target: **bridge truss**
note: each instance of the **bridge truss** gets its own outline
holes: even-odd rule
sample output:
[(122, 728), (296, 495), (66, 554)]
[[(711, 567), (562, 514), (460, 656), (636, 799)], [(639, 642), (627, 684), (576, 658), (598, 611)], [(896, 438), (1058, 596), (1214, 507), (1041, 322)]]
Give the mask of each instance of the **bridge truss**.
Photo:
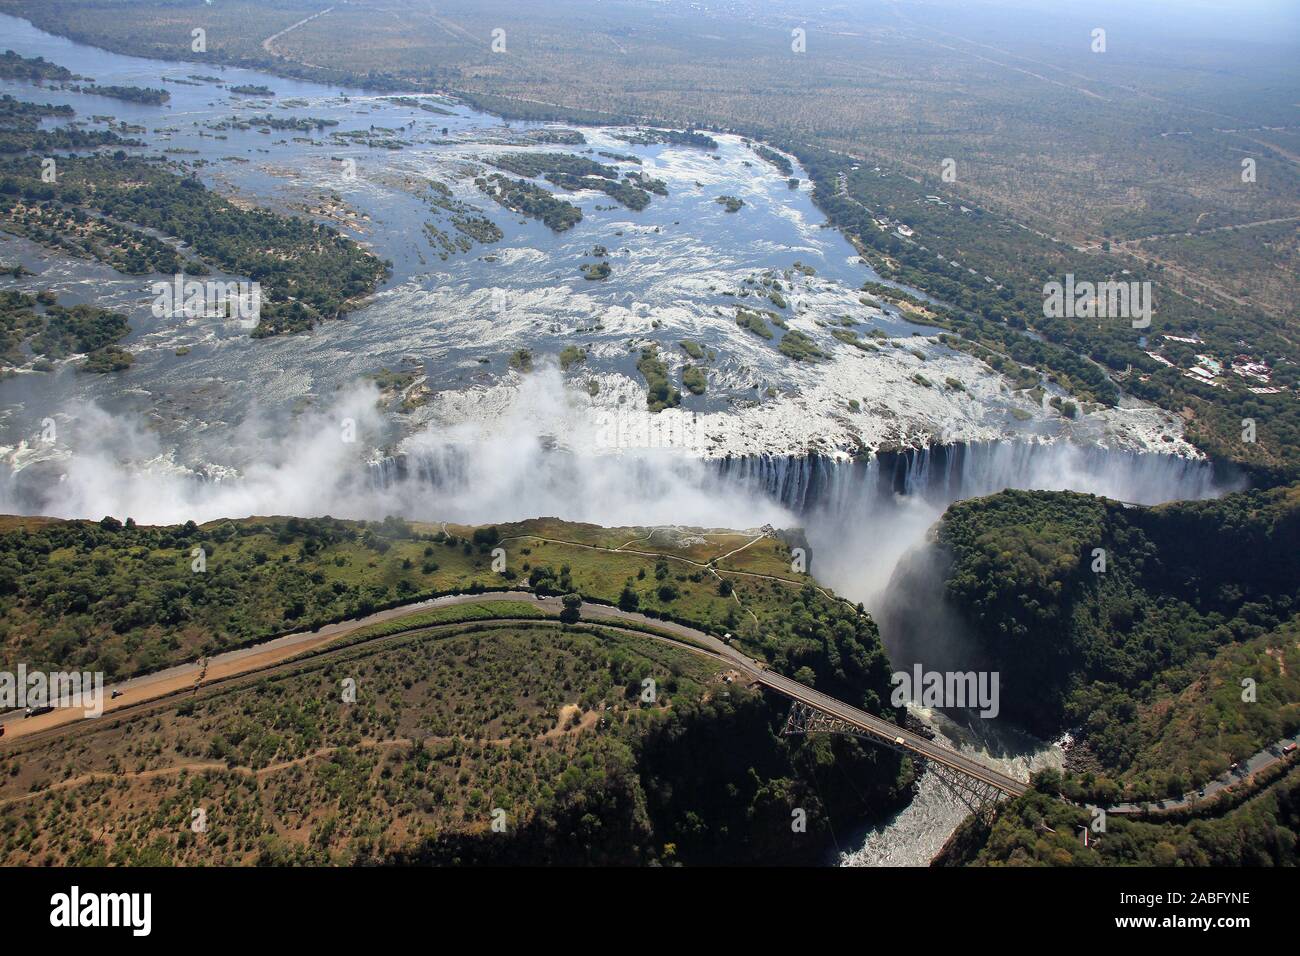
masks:
[(781, 735), (785, 736), (821, 733), (848, 735), (887, 747), (924, 763), (947, 790), (973, 813), (986, 822), (990, 822), (996, 803), (1007, 794), (993, 786), (939, 761), (929, 759), (923, 754), (898, 744), (892, 739), (821, 711), (800, 701), (794, 701)]

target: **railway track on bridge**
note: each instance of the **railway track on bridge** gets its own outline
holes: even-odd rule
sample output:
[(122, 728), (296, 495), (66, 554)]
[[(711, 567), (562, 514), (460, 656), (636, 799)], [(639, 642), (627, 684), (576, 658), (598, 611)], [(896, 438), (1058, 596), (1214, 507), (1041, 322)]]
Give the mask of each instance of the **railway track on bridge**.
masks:
[[(965, 779), (974, 785), (956, 784), (972, 807), (1003, 796), (1017, 796), (1027, 791), (1028, 785), (959, 752), (775, 672), (723, 640), (692, 627), (601, 604), (582, 603), (581, 622), (673, 644), (735, 668), (755, 684), (790, 700), (795, 708), (787, 732), (850, 734), (920, 758), (937, 768)], [(562, 606), (559, 597), (540, 597), (525, 590), (449, 596), (412, 605), (405, 611), (395, 609), (354, 622), (331, 626), (329, 642), (294, 654), (295, 643), (308, 635), (289, 635), (203, 661), (174, 667), (153, 677), (156, 693), (151, 693), (150, 674), (104, 690), (106, 696), (115, 689), (125, 689), (120, 703), (108, 699), (103, 717), (115, 720), (140, 717), (193, 692), (223, 687), (310, 663), (313, 659), (423, 631), (443, 631), (478, 625), (554, 623), (552, 618), (500, 618), (432, 625), (342, 644), (337, 640), (380, 619), (389, 621), (443, 607), (524, 600), (557, 617)], [(99, 722), (74, 713), (62, 714), (44, 714), (39, 729), (0, 740), (0, 752), (6, 743), (37, 742), (94, 728)], [(249, 666), (215, 681), (197, 679), (210, 666), (247, 659)], [(288, 657), (267, 661), (257, 650), (277, 644), (285, 646)], [(177, 690), (175, 679), (192, 669), (196, 679), (194, 684)], [(0, 722), (17, 723), (13, 715), (4, 715)]]

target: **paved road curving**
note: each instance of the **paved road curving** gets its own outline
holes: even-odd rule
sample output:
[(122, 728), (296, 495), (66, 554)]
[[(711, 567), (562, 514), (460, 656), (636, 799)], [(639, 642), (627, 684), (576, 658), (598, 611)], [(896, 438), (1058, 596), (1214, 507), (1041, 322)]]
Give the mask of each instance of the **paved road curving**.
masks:
[[(885, 744), (907, 750), (968, 775), (1010, 796), (1027, 791), (1027, 785), (960, 753), (772, 671), (724, 641), (694, 627), (608, 606), (584, 602), (580, 610), (583, 620), (617, 627), (620, 622), (650, 628), (658, 632), (662, 639), (729, 664), (759, 685), (847, 722)], [(316, 631), (298, 632), (227, 653), (134, 678), (105, 688), (104, 714), (219, 680), (259, 671), (304, 653), (319, 650), (339, 638), (371, 625), (406, 617), (442, 607), (509, 601), (528, 602), (557, 615), (563, 606), (559, 597), (540, 597), (526, 590), (444, 596), (323, 627)], [(71, 724), (85, 718), (81, 709), (68, 708), (25, 719), (17, 711), (0, 718), (7, 731), (1, 743)], [(108, 699), (113, 691), (119, 692), (117, 699)]]
[[(848, 723), (885, 745), (908, 751), (951, 768), (1013, 797), (1028, 791), (1028, 785), (963, 754), (779, 674), (719, 638), (690, 626), (612, 607), (584, 602), (581, 609), (582, 620), (665, 641), (730, 665), (755, 683)], [(208, 658), (182, 664), (104, 687), (104, 714), (239, 676), (259, 672), (304, 654), (324, 650), (335, 641), (366, 627), (445, 607), (509, 601), (527, 602), (555, 616), (563, 609), (560, 597), (539, 597), (529, 590), (452, 594), (376, 612), (365, 617), (323, 626), (315, 631), (296, 632)], [(1223, 791), (1250, 781), (1256, 773), (1297, 757), (1284, 751), (1285, 746), (1300, 742), (1300, 733), (1293, 738), (1283, 738), (1207, 784), (1201, 791), (1158, 801), (1120, 803), (1106, 808), (1109, 814), (1138, 815), (1189, 809), (1212, 802)], [(59, 709), (24, 720), (21, 710), (0, 714), (0, 748), (39, 732), (68, 727), (84, 718), (80, 709)], [(619, 624), (633, 624), (659, 632), (655, 636)], [(484, 619), (507, 623), (512, 619)], [(519, 618), (518, 624), (535, 619)], [(109, 699), (114, 690), (121, 696)]]

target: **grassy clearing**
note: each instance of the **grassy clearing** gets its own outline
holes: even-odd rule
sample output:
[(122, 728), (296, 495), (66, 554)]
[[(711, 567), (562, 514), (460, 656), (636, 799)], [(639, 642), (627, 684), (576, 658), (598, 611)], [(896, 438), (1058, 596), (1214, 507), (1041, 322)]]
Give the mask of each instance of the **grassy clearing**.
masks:
[[(444, 594), (503, 589), (539, 584), (614, 605), (629, 587), (643, 612), (675, 617), (716, 633), (780, 618), (796, 588), (784, 584), (781, 595), (742, 578), (735, 581), (735, 596), (719, 593), (719, 579), (703, 565), (753, 540), (751, 535), (601, 528), (546, 519), (482, 529), (389, 521), (365, 523), (318, 519), (252, 519), (170, 527), (137, 527), (128, 523), (10, 519), (0, 522), (0, 666), (103, 669), (109, 679), (149, 671), (285, 633), (363, 616), (381, 608)], [(790, 572), (784, 544), (766, 537), (729, 560), (737, 568), (765, 560), (767, 569), (797, 581), (807, 579)], [(504, 551), (504, 573), (493, 570), (493, 550)], [(204, 571), (192, 570), (201, 551)], [(618, 554), (594, 549), (625, 546)]]

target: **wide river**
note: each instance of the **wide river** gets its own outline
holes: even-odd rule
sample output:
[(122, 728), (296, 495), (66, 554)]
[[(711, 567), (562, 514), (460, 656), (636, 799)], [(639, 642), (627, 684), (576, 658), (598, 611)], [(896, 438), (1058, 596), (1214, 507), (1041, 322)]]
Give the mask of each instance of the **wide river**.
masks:
[[(52, 289), (64, 304), (93, 303), (127, 313), (135, 365), (122, 374), (86, 375), (70, 360), (47, 372), (26, 368), (0, 381), (0, 509), (92, 518), (108, 513), (154, 522), (277, 513), (375, 517), (397, 510), (417, 518), (493, 521), (543, 514), (610, 524), (670, 524), (745, 527), (798, 524), (784, 477), (760, 496), (714, 485), (700, 462), (730, 456), (845, 456), (865, 447), (1067, 439), (1025, 465), (997, 450), (969, 459), (982, 474), (966, 493), (1007, 486), (1078, 487), (1143, 501), (1214, 493), (1206, 473), (1179, 456), (1138, 454), (1154, 448), (1188, 454), (1176, 419), (1135, 402), (1065, 420), (1038, 397), (1012, 392), (998, 376), (860, 290), (876, 276), (816, 208), (804, 171), (794, 163), (793, 183), (738, 136), (716, 135), (717, 150), (640, 141), (635, 130), (506, 122), (446, 97), (378, 95), (213, 65), (139, 59), (82, 46), (0, 15), (1, 47), (54, 61), (102, 85), (164, 87), (170, 102), (154, 107), (23, 81), (0, 81), (0, 91), (28, 101), (70, 105), (87, 128), (117, 128), (188, 168), (223, 195), (329, 223), (393, 263), (392, 277), (361, 307), (306, 334), (255, 341), (237, 321), (154, 315), (153, 284), (171, 276), (131, 276), (0, 233), (0, 262), (24, 264), (35, 275), (0, 278), (0, 288)], [(581, 223), (561, 233), (497, 205), (474, 184), (497, 155), (564, 151), (663, 181), (668, 191), (637, 212), (596, 191), (567, 193), (538, 181), (582, 209)], [(947, 502), (938, 500), (882, 515), (862, 512), (853, 526), (834, 513), (811, 532), (830, 565), (828, 581), (844, 593), (867, 600)], [(916, 802), (844, 860), (857, 863), (924, 864), (964, 812), (927, 777)], [(649, 415), (636, 358), (653, 342), (677, 383), (687, 361), (705, 369), (708, 389), (658, 416)], [(818, 362), (797, 361), (735, 322), (737, 304), (770, 309), (827, 355)], [(1000, 738), (958, 741), (972, 752), (991, 752), (1015, 773), (1056, 757), (1041, 744)], [(428, 463), (433, 485), (400, 495), (389, 484), (393, 453)], [(499, 242), (463, 241), (452, 220), (465, 213), (489, 217), (503, 233)], [(378, 394), (371, 378), (385, 369), (414, 375), (406, 406)], [(579, 271), (604, 246), (612, 275), (590, 282)], [(647, 424), (683, 437), (672, 451), (648, 447)], [(266, 118), (324, 120), (306, 130), (273, 130)], [(861, 350), (831, 334), (848, 326), (879, 347)], [(562, 370), (555, 357), (569, 345), (585, 350), (586, 359)], [(533, 352), (534, 372), (512, 368), (508, 359), (520, 348)], [(1079, 459), (1079, 449), (1122, 451), (1114, 460)], [(237, 86), (266, 87), (271, 95), (233, 93)], [(56, 441), (39, 439), (47, 421), (56, 423)], [(689, 359), (683, 341), (698, 345), (707, 357)], [(356, 425), (356, 440), (342, 439), (341, 421)], [(567, 465), (557, 465), (556, 448), (575, 453)], [(730, 213), (721, 196), (744, 201)]]

